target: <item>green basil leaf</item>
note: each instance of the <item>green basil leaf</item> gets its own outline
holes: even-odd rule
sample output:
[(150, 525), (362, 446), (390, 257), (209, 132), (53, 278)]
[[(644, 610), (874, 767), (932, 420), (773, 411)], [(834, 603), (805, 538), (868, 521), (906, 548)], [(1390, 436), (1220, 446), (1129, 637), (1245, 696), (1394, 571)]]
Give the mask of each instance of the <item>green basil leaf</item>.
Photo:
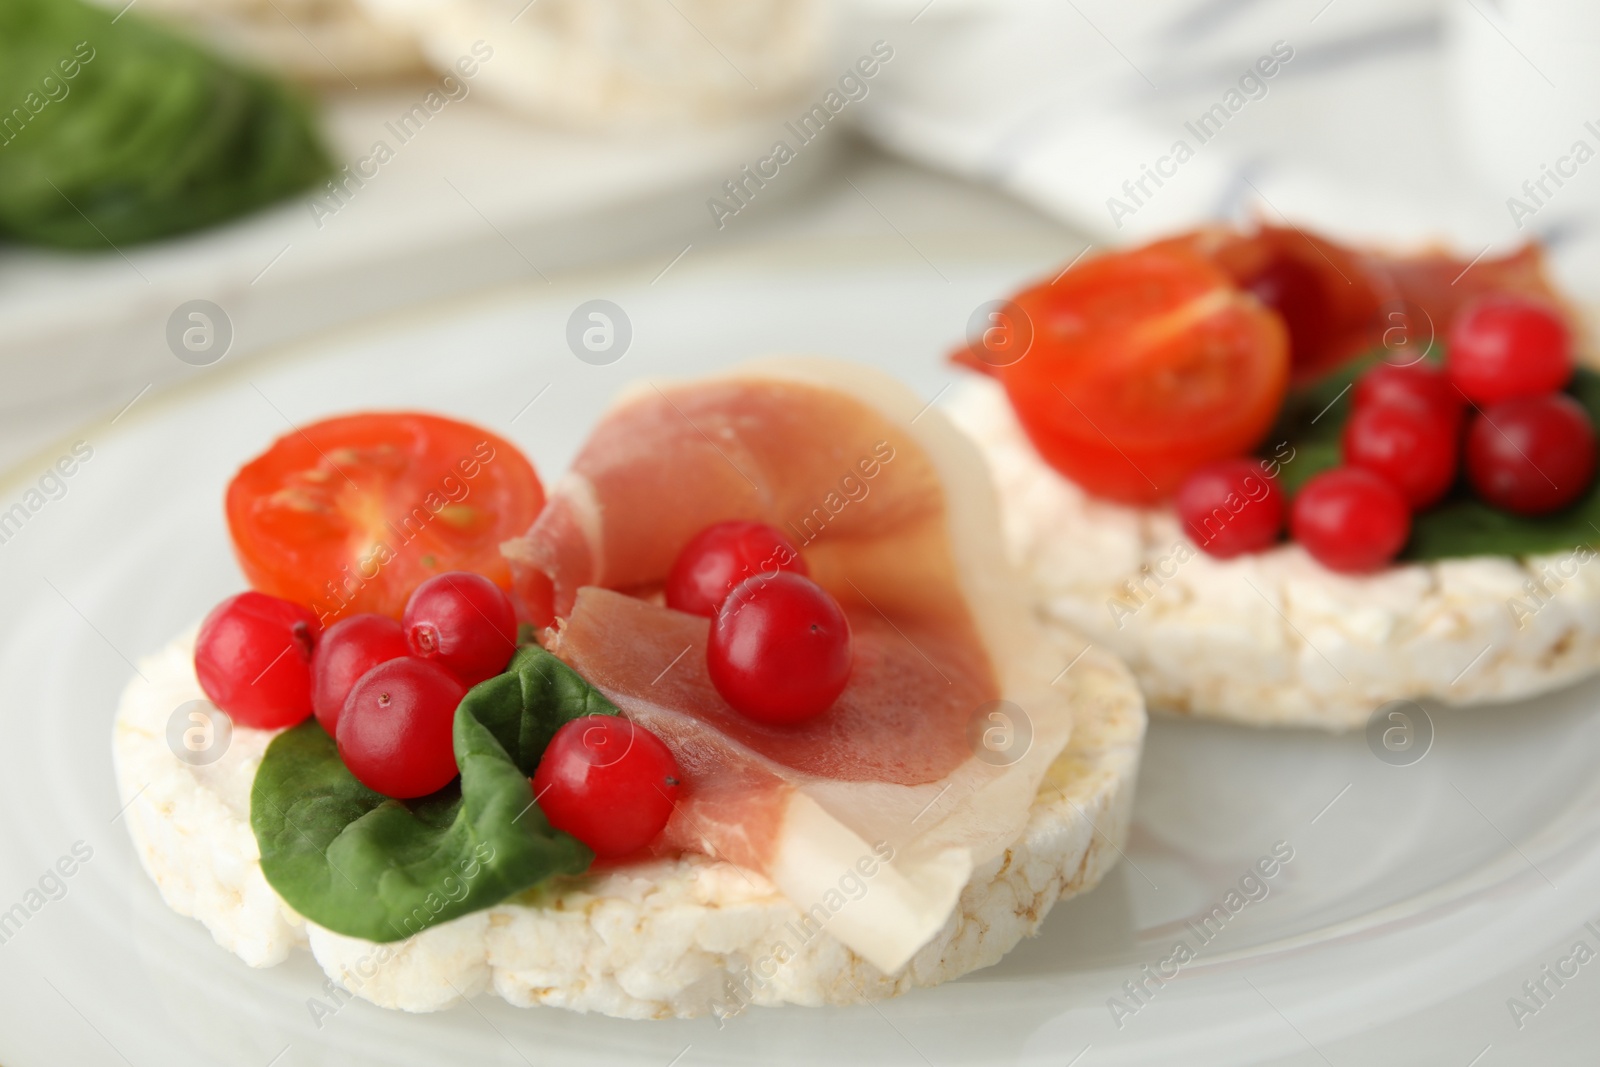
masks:
[(101, 249), (169, 236), (232, 219), (310, 187), (332, 173), (331, 161), (316, 129), (309, 98), (269, 77), (215, 56), (133, 11), (120, 13), (78, 0), (5, 0), (0, 3), (0, 179), (0, 236), (62, 247)]
[(534, 645), (518, 650), (507, 672), (473, 687), (461, 702), (452, 727), (459, 780), (437, 794), (407, 802), (391, 800), (363, 786), (341, 763), (334, 740), (312, 719), (279, 735), (268, 747), (252, 787), (251, 821), (267, 881), (292, 908), (311, 921), (339, 933), (378, 942), (401, 940), (433, 925), (495, 905), (554, 876), (583, 874), (594, 857), (577, 839), (552, 828), (534, 801), (530, 778), (552, 736), (564, 724), (583, 715), (619, 713), (608, 700), (556, 657)]
[[(1600, 545), (1600, 485), (1598, 481), (1578, 502), (1559, 513), (1540, 517), (1521, 517), (1486, 505), (1462, 482), (1440, 503), (1413, 517), (1412, 535), (1400, 558), (1409, 562), (1491, 555), (1516, 557), (1563, 551), (1585, 545)], [(1315, 474), (1340, 465), (1340, 437), (1351, 410), (1350, 389), (1356, 379), (1376, 362), (1376, 357), (1357, 360), (1310, 387), (1292, 394), (1262, 452), (1264, 457), (1278, 460), (1281, 485), (1292, 496)], [(1582, 404), (1596, 425), (1600, 427), (1600, 374), (1579, 367), (1567, 391)]]

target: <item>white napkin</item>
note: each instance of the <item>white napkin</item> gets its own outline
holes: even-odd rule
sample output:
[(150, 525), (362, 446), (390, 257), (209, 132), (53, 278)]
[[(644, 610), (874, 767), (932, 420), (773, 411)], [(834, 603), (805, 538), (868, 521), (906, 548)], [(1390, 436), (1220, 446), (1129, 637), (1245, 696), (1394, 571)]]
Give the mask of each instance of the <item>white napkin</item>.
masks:
[[(1469, 257), (1488, 247), (1507, 248), (1536, 235), (1570, 238), (1583, 197), (1571, 194), (1568, 213), (1546, 212), (1540, 227), (1515, 227), (1504, 205), (1510, 183), (1481, 164), (1489, 158), (1504, 172), (1537, 167), (1532, 157), (1508, 164), (1498, 147), (1508, 125), (1484, 129), (1465, 108), (1475, 76), (1524, 65), (1514, 43), (1524, 25), (1529, 48), (1556, 37), (1541, 10), (1576, 0), (1508, 0), (1504, 14), (1471, 0), (1022, 0), (848, 0), (843, 44), (882, 38), (894, 43), (897, 58), (855, 116), (866, 135), (899, 154), (996, 185), (1082, 230), (1099, 245), (1128, 244), (1214, 219), (1259, 217), (1391, 246), (1443, 241)], [(1599, 161), (1592, 179), (1600, 200)]]

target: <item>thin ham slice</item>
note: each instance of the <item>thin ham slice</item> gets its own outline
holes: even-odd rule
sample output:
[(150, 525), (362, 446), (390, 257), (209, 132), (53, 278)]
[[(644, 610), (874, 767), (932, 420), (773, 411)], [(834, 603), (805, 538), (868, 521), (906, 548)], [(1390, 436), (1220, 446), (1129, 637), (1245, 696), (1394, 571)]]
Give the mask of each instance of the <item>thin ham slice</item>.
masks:
[(1295, 339), (1311, 349), (1294, 351), (1296, 381), (1307, 383), (1337, 367), (1341, 362), (1387, 344), (1395, 327), (1413, 332), (1417, 345), (1445, 331), (1461, 306), (1484, 294), (1511, 292), (1561, 303), (1546, 275), (1540, 246), (1532, 243), (1506, 255), (1468, 259), (1436, 247), (1405, 253), (1347, 245), (1292, 227), (1262, 225), (1247, 232), (1214, 225), (1167, 239), (1161, 244), (1185, 246), (1212, 260), (1246, 288), (1274, 261), (1293, 260), (1319, 281), (1323, 305), (1320, 336)]
[[(658, 848), (702, 852), (763, 874), (838, 939), (887, 973), (898, 969), (945, 924), (974, 867), (999, 854), (1022, 829), (1041, 777), (1069, 738), (1071, 711), (1050, 682), (1059, 670), (1004, 559), (994, 496), (978, 455), (937, 411), (879, 372), (828, 360), (782, 360), (749, 365), (732, 374), (687, 384), (635, 387), (604, 417), (528, 535), (505, 546), (523, 603), (554, 603), (548, 646), (674, 750), (687, 778), (682, 800)], [(783, 528), (802, 550), (813, 576), (841, 602), (853, 627), (857, 666), (836, 706), (808, 723), (782, 729), (749, 721), (727, 706), (710, 683), (704, 660), (709, 621), (662, 607), (659, 588), (682, 545), (709, 523), (748, 518)]]

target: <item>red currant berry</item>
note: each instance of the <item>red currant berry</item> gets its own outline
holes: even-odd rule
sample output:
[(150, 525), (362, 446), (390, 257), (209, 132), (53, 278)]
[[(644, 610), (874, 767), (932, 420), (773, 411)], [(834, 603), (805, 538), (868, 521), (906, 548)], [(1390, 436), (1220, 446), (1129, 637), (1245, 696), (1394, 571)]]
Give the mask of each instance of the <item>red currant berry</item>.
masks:
[(1493, 506), (1522, 515), (1538, 515), (1558, 510), (1576, 501), (1590, 486), (1596, 470), (1596, 433), (1589, 417), (1580, 403), (1562, 392), (1543, 396), (1508, 400), (1488, 407), (1473, 419), (1467, 434), (1466, 463), (1470, 481), (1481, 498)]
[(1180, 486), (1176, 498), (1176, 507), (1188, 534), (1202, 550), (1218, 558), (1229, 558), (1243, 553), (1261, 551), (1275, 543), (1283, 527), (1286, 509), (1283, 493), (1276, 480), (1266, 475), (1259, 461), (1237, 458), (1208, 464), (1189, 475)]
[(602, 860), (628, 855), (646, 846), (662, 831), (672, 814), (682, 778), (672, 752), (656, 735), (621, 716), (591, 715), (572, 720), (558, 730), (543, 754), (532, 781), (536, 801), (552, 826), (579, 839)]
[(1352, 397), (1353, 407), (1356, 411), (1376, 406), (1411, 407), (1426, 410), (1442, 418), (1458, 430), (1464, 417), (1466, 401), (1444, 370), (1424, 361), (1404, 366), (1381, 364), (1364, 373), (1355, 385)]
[(1486, 405), (1513, 398), (1539, 395), (1563, 388), (1574, 370), (1571, 334), (1560, 312), (1545, 303), (1514, 295), (1494, 295), (1478, 299), (1458, 313), (1451, 327), (1447, 363), (1449, 375), (1465, 395), (1476, 404)]
[(340, 757), (354, 776), (370, 789), (398, 800), (431, 794), (447, 785), (458, 773), (452, 744), (455, 710), (467, 690), (453, 674), (434, 662), (408, 656), (383, 663), (364, 674), (352, 689), (338, 718), (337, 746)]
[(451, 671), (469, 687), (503, 672), (516, 650), (517, 626), (514, 608), (507, 594), (490, 580), (478, 574), (458, 571), (438, 575), (422, 583), (411, 595), (401, 620), (411, 654), (434, 661)]
[(310, 662), (314, 653), (319, 625), (316, 616), (304, 606), (251, 590), (217, 604), (201, 625), (193, 658), (200, 685), (210, 700), (229, 715), (236, 724), (262, 729), (279, 729), (297, 724), (312, 713)]
[(1365, 469), (1345, 467), (1327, 471), (1311, 478), (1294, 499), (1290, 515), (1291, 536), (1325, 567), (1339, 572), (1358, 573), (1376, 570), (1392, 560), (1405, 544), (1410, 532), (1410, 513), (1398, 489), (1379, 476)]
[(828, 592), (805, 576), (781, 572), (774, 575), (757, 575), (739, 584), (723, 602), (712, 625), (707, 648), (708, 673), (716, 689), (734, 709), (755, 720), (772, 724), (792, 724), (818, 715), (830, 708), (847, 684), (854, 664), (850, 625), (840, 606)]
[(810, 571), (795, 547), (781, 532), (763, 523), (744, 521), (728, 521), (709, 526), (690, 540), (680, 553), (667, 578), (665, 593), (667, 605), (675, 610), (712, 617), (734, 587), (751, 576), (787, 571), (806, 576)]
[(375, 614), (358, 614), (338, 621), (322, 634), (311, 662), (312, 682), (312, 705), (318, 721), (330, 736), (336, 736), (338, 715), (352, 687), (365, 673), (381, 663), (408, 655), (408, 647), (401, 625), (389, 617)]
[(1347, 466), (1369, 470), (1390, 482), (1401, 493), (1411, 510), (1419, 510), (1440, 500), (1454, 481), (1458, 460), (1458, 438), (1455, 423), (1431, 409), (1417, 405), (1358, 406), (1344, 427), (1342, 455)]

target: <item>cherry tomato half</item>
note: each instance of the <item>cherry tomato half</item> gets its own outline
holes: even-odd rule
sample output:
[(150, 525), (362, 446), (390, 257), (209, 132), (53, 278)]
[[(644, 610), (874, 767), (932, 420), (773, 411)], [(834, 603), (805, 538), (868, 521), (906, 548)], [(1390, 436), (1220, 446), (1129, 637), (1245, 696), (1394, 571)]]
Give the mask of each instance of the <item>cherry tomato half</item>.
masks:
[(1092, 493), (1128, 503), (1148, 504), (1170, 496), (1189, 473), (1210, 462), (1240, 455), (1258, 443), (1277, 415), (1289, 382), (1288, 337), (1281, 318), (1232, 283), (1222, 271), (1193, 252), (1170, 246), (1109, 255), (1080, 264), (1053, 282), (1023, 292), (1013, 301), (1030, 319), (1034, 340), (1025, 358), (992, 372), (1003, 382), (1022, 425), (1047, 462)]
[(509, 589), (511, 573), (499, 550), (500, 543), (527, 530), (544, 504), (544, 491), (533, 468), (513, 445), (479, 427), (431, 415), (410, 413), (370, 413), (327, 419), (287, 434), (239, 471), (228, 487), (226, 504), (230, 530), (241, 566), (255, 589), (309, 606), (325, 625), (344, 615), (371, 611), (398, 619), (411, 592), (427, 578), (447, 571), (474, 571)]

